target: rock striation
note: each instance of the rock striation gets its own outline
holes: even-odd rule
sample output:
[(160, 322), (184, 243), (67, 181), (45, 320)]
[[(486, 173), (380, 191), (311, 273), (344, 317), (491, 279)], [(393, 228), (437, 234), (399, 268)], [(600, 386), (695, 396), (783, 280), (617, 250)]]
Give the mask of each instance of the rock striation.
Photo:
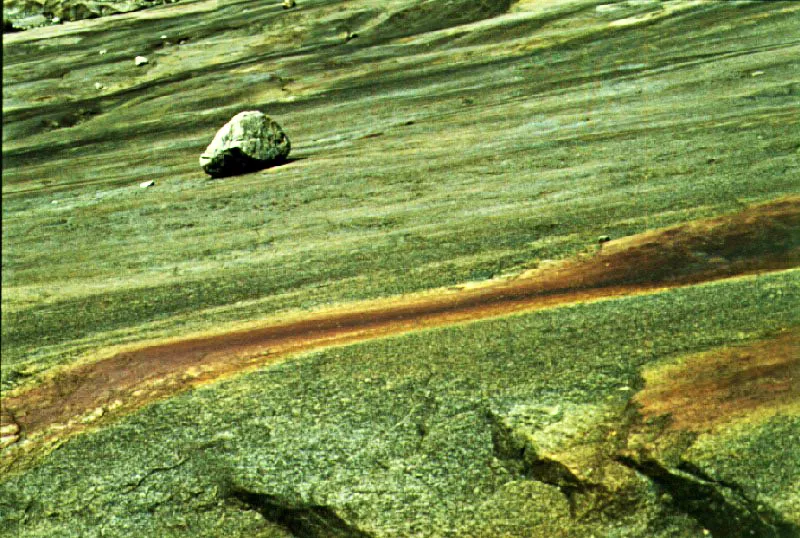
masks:
[(288, 155), (291, 148), (289, 139), (277, 123), (259, 111), (245, 111), (236, 115), (218, 131), (211, 143), (201, 155), (199, 161), (200, 165), (206, 173), (213, 177), (225, 177), (259, 170), (283, 162)]

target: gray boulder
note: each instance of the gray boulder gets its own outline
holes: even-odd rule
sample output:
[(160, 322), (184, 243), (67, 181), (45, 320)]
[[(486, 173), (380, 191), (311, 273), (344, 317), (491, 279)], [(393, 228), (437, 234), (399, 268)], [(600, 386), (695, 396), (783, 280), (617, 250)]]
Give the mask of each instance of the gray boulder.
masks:
[(176, 1), (177, 0), (3, 0), (3, 6), (4, 32), (10, 31), (25, 30), (36, 27), (59, 23), (63, 21), (75, 21), (100, 17), (139, 10)]
[(206, 173), (213, 177), (225, 177), (259, 170), (285, 161), (291, 148), (289, 139), (278, 124), (259, 111), (245, 111), (236, 115), (217, 132), (213, 140), (200, 157), (200, 165)]

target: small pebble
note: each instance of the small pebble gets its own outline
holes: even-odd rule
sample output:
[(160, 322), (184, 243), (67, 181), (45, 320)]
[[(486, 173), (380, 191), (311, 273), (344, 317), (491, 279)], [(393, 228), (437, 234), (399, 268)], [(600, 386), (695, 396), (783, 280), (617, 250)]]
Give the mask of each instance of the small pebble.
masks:
[(103, 407), (98, 407), (88, 415), (84, 416), (81, 420), (82, 423), (88, 423), (93, 421), (103, 416), (104, 415), (104, 411)]
[(598, 13), (609, 13), (618, 10), (620, 7), (614, 4), (604, 4), (596, 6), (595, 11)]
[(138, 66), (144, 65), (148, 63), (149, 63), (149, 61), (146, 57), (142, 56), (136, 56), (134, 60), (135, 65)]
[(138, 185), (142, 188), (147, 188), (155, 185), (155, 181), (154, 180), (150, 180), (141, 183)]

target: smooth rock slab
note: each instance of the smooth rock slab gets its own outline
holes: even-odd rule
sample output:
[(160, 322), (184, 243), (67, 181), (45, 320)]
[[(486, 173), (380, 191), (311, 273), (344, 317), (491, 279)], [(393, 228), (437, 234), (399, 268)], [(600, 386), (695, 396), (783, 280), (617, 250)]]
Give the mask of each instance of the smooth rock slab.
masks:
[(291, 148), (289, 139), (277, 123), (258, 111), (245, 111), (236, 115), (217, 132), (213, 140), (200, 157), (200, 165), (206, 173), (213, 177), (225, 177), (259, 170), (285, 161)]

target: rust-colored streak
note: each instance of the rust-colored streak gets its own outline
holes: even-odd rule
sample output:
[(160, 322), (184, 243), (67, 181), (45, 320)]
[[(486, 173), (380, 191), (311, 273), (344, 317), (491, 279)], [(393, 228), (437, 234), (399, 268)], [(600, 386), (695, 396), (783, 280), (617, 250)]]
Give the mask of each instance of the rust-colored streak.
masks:
[(64, 371), (32, 388), (2, 400), (3, 422), (16, 421), (24, 437), (42, 439), (52, 435), (61, 436), (84, 427), (79, 418), (102, 408), (104, 421), (149, 402), (229, 375), (261, 366), (300, 352), (418, 330), (578, 302), (639, 293), (764, 271), (797, 267), (800, 260), (800, 197), (789, 197), (764, 205), (751, 207), (739, 213), (633, 236), (606, 243), (598, 253), (534, 271), (517, 278), (479, 287), (359, 303), (290, 321), (276, 322), (260, 328), (145, 347)]
[(800, 403), (800, 336), (796, 329), (777, 337), (746, 346), (723, 348), (688, 357), (679, 364), (662, 367), (645, 373), (646, 386), (636, 397), (644, 417), (670, 416), (668, 429), (701, 432), (710, 430), (717, 425), (756, 414), (761, 415)]

